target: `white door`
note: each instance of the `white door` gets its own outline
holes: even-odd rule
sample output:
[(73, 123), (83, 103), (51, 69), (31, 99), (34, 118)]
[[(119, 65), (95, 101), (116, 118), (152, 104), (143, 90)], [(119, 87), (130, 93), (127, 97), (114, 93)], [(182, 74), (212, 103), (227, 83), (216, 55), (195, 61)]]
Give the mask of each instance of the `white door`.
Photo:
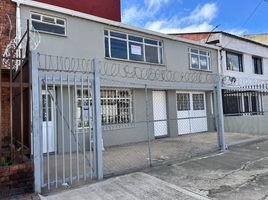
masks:
[(168, 134), (167, 117), (166, 98), (166, 92), (164, 91), (153, 91), (153, 108), (154, 124), (154, 133), (155, 137), (160, 137), (167, 136)]
[[(55, 141), (53, 115), (53, 102), (51, 97), (49, 93), (46, 95), (44, 91), (42, 93), (42, 112), (43, 114), (42, 118), (43, 120), (42, 125), (43, 143), (43, 153), (52, 152), (56, 151), (55, 150)], [(47, 95), (47, 100), (46, 98)], [(48, 144), (48, 149), (47, 147)]]
[(201, 132), (205, 132), (208, 130), (207, 123), (207, 119), (205, 93), (203, 92), (177, 92), (177, 106), (178, 128), (178, 133), (181, 134), (196, 133)]

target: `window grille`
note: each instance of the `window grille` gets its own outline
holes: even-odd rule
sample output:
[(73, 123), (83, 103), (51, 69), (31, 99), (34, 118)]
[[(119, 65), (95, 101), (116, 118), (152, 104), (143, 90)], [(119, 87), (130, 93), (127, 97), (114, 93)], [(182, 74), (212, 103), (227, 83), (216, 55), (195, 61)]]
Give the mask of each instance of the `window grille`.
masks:
[(193, 109), (196, 110), (203, 110), (205, 109), (204, 98), (204, 94), (194, 94), (192, 95), (193, 99)]
[(177, 110), (180, 111), (186, 111), (190, 110), (190, 94), (186, 93), (178, 93), (177, 96)]
[[(101, 105), (102, 125), (125, 124), (133, 122), (133, 99), (132, 90), (124, 89), (101, 89)], [(89, 116), (93, 113), (91, 112), (92, 108), (92, 99), (90, 93), (88, 97), (88, 91), (85, 89), (82, 97), (82, 88), (77, 91), (77, 101), (76, 99), (77, 105), (76, 107), (77, 125), (78, 128), (83, 128), (83, 120), (84, 122), (84, 128), (88, 128), (90, 124), (90, 120)], [(85, 104), (82, 106), (82, 102)], [(84, 121), (83, 119), (84, 116)]]

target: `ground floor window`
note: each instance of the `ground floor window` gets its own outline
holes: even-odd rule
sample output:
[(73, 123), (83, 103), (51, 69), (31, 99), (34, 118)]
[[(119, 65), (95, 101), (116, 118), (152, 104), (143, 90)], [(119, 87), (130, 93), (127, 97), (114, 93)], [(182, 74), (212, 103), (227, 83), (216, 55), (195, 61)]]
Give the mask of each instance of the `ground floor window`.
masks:
[[(124, 124), (131, 123), (133, 120), (133, 94), (132, 90), (128, 89), (101, 89), (101, 105), (102, 123), (103, 125)], [(88, 94), (88, 90), (86, 89), (82, 91), (82, 89), (78, 89), (76, 95), (76, 108), (77, 128), (86, 128), (90, 126), (90, 115), (92, 115), (92, 99), (90, 94)]]
[(103, 125), (120, 124), (132, 123), (133, 115), (132, 109), (133, 109), (132, 103), (133, 104), (132, 90), (124, 89), (102, 89), (101, 92), (101, 96), (102, 116), (102, 121)]
[(224, 90), (223, 93), (223, 106), (224, 114), (227, 115), (237, 116), (242, 115), (262, 115), (263, 113), (263, 109), (262, 100), (263, 98), (262, 93), (253, 91), (234, 91)]

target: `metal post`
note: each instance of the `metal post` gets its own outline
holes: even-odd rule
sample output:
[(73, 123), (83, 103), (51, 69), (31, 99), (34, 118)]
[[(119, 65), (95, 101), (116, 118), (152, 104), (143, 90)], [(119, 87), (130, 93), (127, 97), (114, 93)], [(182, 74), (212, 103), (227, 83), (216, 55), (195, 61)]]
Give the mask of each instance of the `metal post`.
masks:
[(226, 150), (225, 138), (224, 131), (224, 116), (223, 109), (222, 92), (222, 85), (221, 78), (219, 78), (219, 80), (217, 84), (217, 110), (218, 118), (217, 116), (218, 124), (218, 137), (221, 151), (222, 150)]
[(103, 178), (103, 155), (102, 148), (103, 150), (102, 143), (102, 135), (101, 108), (100, 86), (100, 82), (99, 61), (96, 59), (93, 60), (94, 70), (94, 100), (93, 98), (95, 109), (94, 108), (95, 123), (94, 123), (96, 142), (96, 164), (97, 170), (96, 168), (97, 174), (97, 178), (98, 180), (102, 180)]
[(149, 129), (149, 115), (148, 108), (149, 104), (148, 99), (148, 89), (146, 84), (145, 86), (145, 99), (146, 103), (145, 101), (146, 105), (146, 129), (148, 140), (148, 144), (149, 162), (150, 168), (152, 165), (151, 150), (150, 134)]
[(34, 153), (34, 166), (35, 186), (35, 192), (40, 193), (41, 191), (41, 147), (41, 133), (39, 121), (40, 117), (39, 91), (39, 87), (38, 68), (37, 52), (32, 52), (30, 61), (32, 72), (32, 78), (31, 76), (32, 82), (32, 121), (32, 128), (33, 134), (32, 132), (33, 137)]

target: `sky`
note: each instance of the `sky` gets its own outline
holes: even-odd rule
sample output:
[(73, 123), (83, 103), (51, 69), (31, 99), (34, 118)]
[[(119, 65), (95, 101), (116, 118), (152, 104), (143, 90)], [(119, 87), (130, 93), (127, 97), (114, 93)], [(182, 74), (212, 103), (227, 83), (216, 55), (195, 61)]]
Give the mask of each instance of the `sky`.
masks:
[(148, 29), (165, 33), (191, 32), (212, 31), (217, 26), (219, 27), (214, 30), (216, 31), (225, 31), (234, 34), (240, 35), (247, 34), (268, 33), (268, 0), (214, 0), (209, 1), (205, 0), (121, 0), (122, 18), (122, 22), (128, 24)]

